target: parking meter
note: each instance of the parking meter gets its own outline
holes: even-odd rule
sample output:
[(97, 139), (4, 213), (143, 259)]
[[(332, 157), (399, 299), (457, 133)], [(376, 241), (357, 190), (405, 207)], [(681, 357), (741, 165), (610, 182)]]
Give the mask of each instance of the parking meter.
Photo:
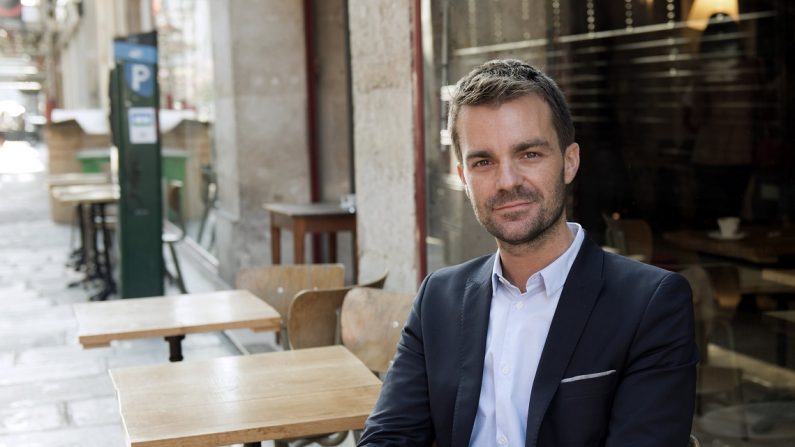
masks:
[(115, 65), (110, 78), (111, 114), (111, 126), (118, 164), (118, 179), (120, 194), (117, 232), (120, 256), (120, 297), (125, 298), (163, 295), (162, 216), (161, 171), (161, 145), (158, 116), (159, 96), (157, 77), (157, 39), (155, 31), (114, 39), (114, 53)]

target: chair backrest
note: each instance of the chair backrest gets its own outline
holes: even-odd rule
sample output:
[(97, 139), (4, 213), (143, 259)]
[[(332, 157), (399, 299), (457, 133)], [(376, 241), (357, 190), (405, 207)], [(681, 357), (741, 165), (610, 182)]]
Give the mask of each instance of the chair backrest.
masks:
[(717, 310), (716, 308), (715, 293), (711, 279), (705, 268), (699, 265), (692, 265), (678, 272), (686, 278), (691, 286), (695, 320), (699, 322), (710, 321), (715, 318)]
[(388, 275), (388, 270), (385, 270), (383, 274), (379, 277), (371, 281), (353, 286), (356, 287), (365, 287), (378, 289), (382, 289), (384, 285)]
[(696, 344), (697, 344), (702, 364), (705, 363), (708, 355), (708, 343), (709, 337), (715, 326), (714, 321), (717, 314), (713, 288), (709, 276), (704, 268), (699, 265), (693, 265), (678, 272), (689, 281), (692, 292), (692, 299), (694, 312)]
[(705, 265), (704, 267), (710, 279), (714, 292), (714, 297), (716, 301), (721, 308), (735, 310), (739, 304), (742, 296), (740, 285), (740, 276), (738, 266), (731, 264), (716, 264), (714, 265)]
[(358, 286), (328, 289), (304, 290), (298, 293), (293, 299), (288, 311), (287, 326), (291, 348), (297, 349), (338, 344), (340, 339), (340, 325), (339, 321), (342, 304), (346, 294), (354, 287), (382, 288), (387, 275), (386, 271), (380, 278)]
[(287, 323), (290, 344), (293, 349), (300, 349), (313, 347), (333, 345), (337, 343), (338, 331), (338, 314), (346, 294), (350, 291), (351, 287), (329, 289), (303, 290), (294, 297), (289, 309)]
[(295, 295), (300, 291), (307, 289), (318, 289), (339, 288), (344, 285), (344, 266), (340, 264), (303, 264), (299, 265), (273, 265), (242, 268), (239, 272), (235, 283), (237, 288), (246, 289), (265, 301), (279, 312), (285, 326), (290, 305)]
[(651, 262), (653, 251), (653, 237), (651, 227), (645, 220), (639, 219), (615, 219), (606, 217), (605, 220), (607, 226), (605, 235), (607, 245), (617, 248), (619, 253), (627, 256), (638, 255), (646, 262)]
[(178, 180), (170, 180), (167, 184), (165, 194), (166, 218), (178, 226), (183, 232), (185, 227), (184, 222), (184, 215), (182, 207), (181, 195), (183, 187), (182, 181)]
[(391, 361), (394, 356), (402, 330), (410, 311), (414, 299), (412, 295), (367, 288), (353, 288), (347, 293), (342, 306), (340, 321), (342, 343), (373, 371), (379, 373), (384, 373), (388, 370)]

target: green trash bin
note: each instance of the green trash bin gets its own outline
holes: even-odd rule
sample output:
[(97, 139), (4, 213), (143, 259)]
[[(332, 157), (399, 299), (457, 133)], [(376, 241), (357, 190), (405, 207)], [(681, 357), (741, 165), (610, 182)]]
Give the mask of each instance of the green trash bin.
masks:
[[(166, 184), (173, 180), (180, 180), (185, 186), (186, 174), (186, 164), (189, 152), (187, 150), (175, 148), (163, 148), (161, 152), (161, 170), (163, 179)], [(81, 166), (82, 172), (89, 173), (95, 173), (110, 172), (110, 148), (92, 148), (78, 151), (77, 158)], [(181, 199), (182, 203), (186, 203), (185, 188), (181, 191)]]

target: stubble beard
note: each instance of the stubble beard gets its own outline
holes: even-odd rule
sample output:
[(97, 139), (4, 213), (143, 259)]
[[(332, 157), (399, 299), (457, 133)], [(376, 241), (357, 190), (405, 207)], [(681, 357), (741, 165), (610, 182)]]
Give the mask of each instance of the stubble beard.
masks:
[[(550, 201), (546, 204), (541, 193), (524, 185), (519, 185), (510, 191), (502, 191), (486, 200), (482, 207), (478, 206), (470, 194), (470, 200), (478, 222), (506, 248), (511, 247), (535, 247), (540, 245), (551, 235), (552, 231), (561, 220), (565, 209), (565, 183), (562, 173), (552, 192)], [(535, 215), (528, 216), (527, 210), (504, 214), (502, 218), (506, 223), (498, 222), (493, 213), (493, 209), (501, 205), (516, 200), (523, 200), (533, 204), (541, 204)], [(514, 223), (524, 219), (523, 226), (519, 231), (511, 231), (517, 234), (509, 234), (508, 224)]]

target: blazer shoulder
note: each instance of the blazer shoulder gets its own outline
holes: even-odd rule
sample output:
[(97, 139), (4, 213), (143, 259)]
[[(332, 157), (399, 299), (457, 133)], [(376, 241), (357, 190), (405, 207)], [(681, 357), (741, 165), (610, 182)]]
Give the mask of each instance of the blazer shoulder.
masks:
[(469, 279), (489, 279), (492, 268), (495, 254), (489, 254), (472, 259), (460, 264), (444, 267), (429, 274), (426, 280), (435, 282), (440, 281), (460, 281), (463, 285)]
[(679, 286), (688, 284), (686, 279), (682, 275), (662, 268), (636, 261), (626, 257), (611, 253), (605, 251), (603, 269), (603, 278), (610, 282), (614, 281), (623, 285), (634, 284), (640, 286), (644, 286), (651, 287), (655, 289), (660, 286), (663, 282)]

